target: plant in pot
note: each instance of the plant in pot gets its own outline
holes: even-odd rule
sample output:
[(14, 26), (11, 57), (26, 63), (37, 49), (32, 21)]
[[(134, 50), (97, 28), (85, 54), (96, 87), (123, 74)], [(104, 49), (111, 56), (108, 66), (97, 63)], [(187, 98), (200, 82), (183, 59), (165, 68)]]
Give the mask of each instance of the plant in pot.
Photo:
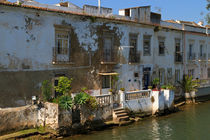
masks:
[(200, 86), (199, 81), (198, 79), (195, 80), (194, 81), (192, 76), (184, 75), (183, 78), (184, 79), (180, 82), (178, 82), (183, 91), (185, 95), (186, 102), (188, 103), (193, 102), (194, 104), (195, 100), (195, 92), (196, 92), (198, 87)]
[(158, 86), (160, 83), (160, 82), (159, 78), (155, 78), (155, 80), (154, 78), (152, 82), (153, 86), (153, 89), (158, 90)]
[(148, 86), (148, 89), (152, 89), (152, 86)]

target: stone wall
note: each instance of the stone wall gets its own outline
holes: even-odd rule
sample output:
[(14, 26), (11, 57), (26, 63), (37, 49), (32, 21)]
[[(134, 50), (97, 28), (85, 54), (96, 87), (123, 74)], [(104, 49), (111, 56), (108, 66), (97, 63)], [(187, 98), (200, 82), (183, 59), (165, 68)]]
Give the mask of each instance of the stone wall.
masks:
[(57, 132), (62, 135), (68, 135), (74, 133), (79, 133), (80, 129), (84, 130), (97, 127), (100, 127), (104, 125), (104, 121), (111, 118), (112, 116), (112, 106), (109, 105), (97, 108), (96, 110), (92, 110), (90, 109), (85, 106), (81, 107), (80, 112), (80, 114), (77, 114), (80, 120), (79, 122), (73, 123), (72, 119), (73, 115), (72, 110), (66, 110), (59, 108), (58, 104), (45, 102), (46, 103), (38, 105), (28, 106), (13, 108), (9, 108), (1, 109), (0, 107), (0, 135), (3, 135), (5, 133), (31, 128), (42, 126), (55, 130)]
[(32, 128), (38, 126), (37, 124), (38, 110), (37, 106), (26, 106), (22, 107), (15, 108), (11, 108), (1, 109), (0, 107), (0, 135), (2, 135), (2, 134), (14, 131), (16, 131), (28, 128)]

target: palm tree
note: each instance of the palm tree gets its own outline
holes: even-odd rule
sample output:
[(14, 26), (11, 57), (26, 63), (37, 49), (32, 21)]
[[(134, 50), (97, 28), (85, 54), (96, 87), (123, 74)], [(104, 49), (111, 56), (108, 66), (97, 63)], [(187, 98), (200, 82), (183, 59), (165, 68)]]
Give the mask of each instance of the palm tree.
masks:
[(191, 98), (191, 101), (195, 102), (195, 98), (194, 100), (195, 96), (194, 93), (196, 92), (198, 87), (200, 86), (199, 82), (201, 81), (197, 79), (195, 81), (192, 76), (184, 75), (183, 78), (184, 79), (180, 82), (178, 82), (180, 86), (185, 94), (185, 98)]

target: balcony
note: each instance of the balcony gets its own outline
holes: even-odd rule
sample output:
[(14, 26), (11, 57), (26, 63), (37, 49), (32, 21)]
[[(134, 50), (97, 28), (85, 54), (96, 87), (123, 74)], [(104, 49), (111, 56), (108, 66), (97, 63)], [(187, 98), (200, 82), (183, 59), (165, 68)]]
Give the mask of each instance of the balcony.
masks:
[(70, 60), (70, 50), (71, 49), (67, 48), (53, 47), (53, 58), (52, 63), (55, 64), (72, 64), (72, 62)]
[(175, 52), (175, 62), (178, 63), (182, 63), (183, 61), (182, 53), (178, 52)]
[(207, 59), (207, 57), (205, 53), (201, 54), (199, 56), (199, 61), (206, 61)]
[(188, 53), (188, 60), (191, 61), (195, 61), (196, 59), (196, 54), (194, 53)]
[(101, 56), (101, 64), (116, 64), (117, 62), (117, 50), (113, 49), (104, 49)]
[(129, 55), (129, 61), (130, 65), (132, 63), (140, 63), (140, 52), (132, 51), (132, 50), (131, 48)]

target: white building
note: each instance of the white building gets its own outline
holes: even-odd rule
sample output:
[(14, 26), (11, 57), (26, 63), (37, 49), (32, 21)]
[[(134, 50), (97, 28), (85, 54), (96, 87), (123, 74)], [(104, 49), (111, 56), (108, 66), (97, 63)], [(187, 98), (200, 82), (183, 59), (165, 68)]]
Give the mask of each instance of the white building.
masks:
[(35, 2), (23, 2), (17, 4), (8, 2), (0, 2), (0, 86), (0, 107), (11, 106), (18, 106), (26, 104), (31, 100), (31, 96), (40, 94), (41, 81), (45, 80), (49, 80), (56, 84), (56, 77), (65, 75), (74, 79), (72, 85), (72, 92), (77, 92), (83, 87), (87, 87), (94, 94), (106, 94), (110, 88), (114, 88), (111, 81), (117, 74), (119, 77), (118, 84), (118, 88), (125, 88), (126, 91), (142, 89), (147, 87), (155, 77), (159, 77), (162, 85), (169, 83), (174, 84), (181, 79), (183, 74), (191, 73), (196, 78), (206, 79), (210, 77), (210, 72), (208, 61), (210, 42), (208, 35), (210, 30), (201, 26), (188, 25), (183, 23), (161, 21), (161, 15), (156, 13), (150, 12), (150, 7), (138, 7), (120, 10), (120, 15), (113, 15), (111, 8), (101, 8), (100, 14), (96, 14), (97, 7), (85, 6), (81, 8), (69, 3), (65, 3), (54, 5), (48, 5)]

